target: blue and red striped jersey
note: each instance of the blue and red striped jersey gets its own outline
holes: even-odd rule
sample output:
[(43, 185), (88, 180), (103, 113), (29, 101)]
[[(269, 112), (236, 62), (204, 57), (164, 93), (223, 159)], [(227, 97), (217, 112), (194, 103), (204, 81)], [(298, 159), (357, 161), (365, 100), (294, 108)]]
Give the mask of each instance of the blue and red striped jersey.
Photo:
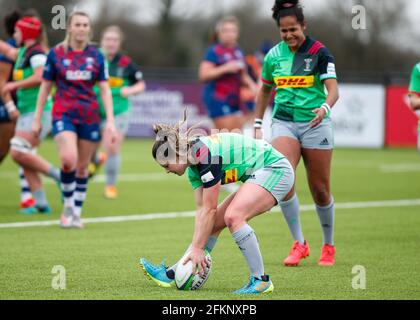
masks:
[(59, 120), (64, 115), (70, 118), (75, 123), (85, 123), (90, 124), (100, 122), (99, 111), (99, 107), (95, 93), (93, 89), (96, 82), (101, 81), (107, 81), (109, 76), (104, 56), (95, 46), (89, 45), (82, 51), (75, 51), (70, 48), (66, 49), (63, 45), (59, 45), (50, 50), (44, 70), (43, 78), (48, 81), (54, 81), (57, 87), (53, 108), (53, 116), (54, 120)]
[[(239, 98), (241, 82), (241, 71), (234, 74), (226, 74), (216, 80), (208, 82), (205, 87), (205, 94), (208, 98), (210, 95), (213, 99), (225, 102), (231, 105), (239, 105)], [(245, 58), (243, 52), (239, 47), (233, 48), (229, 48), (225, 47), (220, 44), (216, 44), (208, 49), (203, 60), (211, 62), (217, 66), (222, 65), (231, 61), (237, 61), (245, 67)]]

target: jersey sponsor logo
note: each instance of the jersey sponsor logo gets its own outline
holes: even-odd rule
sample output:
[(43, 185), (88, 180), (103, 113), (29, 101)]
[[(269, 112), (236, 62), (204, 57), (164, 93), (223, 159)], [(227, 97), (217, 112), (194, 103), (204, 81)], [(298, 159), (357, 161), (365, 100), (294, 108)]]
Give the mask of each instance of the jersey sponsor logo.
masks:
[(24, 79), (24, 71), (22, 69), (18, 69), (13, 71), (13, 80), (15, 81), (19, 81)]
[(325, 138), (320, 144), (320, 146), (329, 146), (330, 144), (327, 138)]
[(336, 77), (336, 71), (335, 64), (333, 63), (328, 63), (327, 69), (327, 73), (329, 76), (333, 76)]
[(95, 62), (94, 58), (90, 57), (87, 57), (86, 59), (87, 69), (89, 69), (93, 68), (94, 60)]
[(207, 183), (212, 181), (213, 179), (214, 181), (214, 177), (212, 173), (213, 172), (209, 172), (205, 174), (206, 175), (201, 176), (201, 179), (203, 183)]
[(238, 173), (237, 169), (233, 169), (231, 170), (227, 170), (225, 173), (225, 184), (233, 183), (237, 181), (238, 181)]
[(141, 81), (143, 78), (143, 73), (140, 71), (138, 71), (135, 73), (135, 77), (137, 81)]
[(92, 131), (91, 133), (91, 137), (93, 140), (97, 140), (99, 137), (99, 132), (97, 131)]
[(114, 77), (109, 77), (108, 84), (109, 82), (110, 87), (115, 88), (124, 86), (123, 85), (123, 80), (122, 78)]
[(274, 80), (277, 86), (277, 88), (281, 89), (288, 88), (306, 88), (313, 87), (314, 85), (314, 76), (281, 76), (279, 77), (275, 77)]
[(66, 72), (66, 78), (67, 80), (80, 81), (80, 80), (83, 81), (92, 80), (92, 72), (90, 71), (79, 70), (71, 71), (73, 70), (69, 70), (67, 71)]
[(304, 70), (306, 72), (310, 72), (311, 70), (311, 64), (313, 61), (313, 59), (309, 58), (305, 59), (304, 60), (306, 64), (306, 66)]
[(72, 62), (71, 59), (63, 59), (63, 62), (62, 62), (65, 67), (66, 67), (70, 66)]
[(64, 130), (64, 125), (63, 121), (60, 121), (56, 122), (56, 128), (58, 132), (60, 132)]

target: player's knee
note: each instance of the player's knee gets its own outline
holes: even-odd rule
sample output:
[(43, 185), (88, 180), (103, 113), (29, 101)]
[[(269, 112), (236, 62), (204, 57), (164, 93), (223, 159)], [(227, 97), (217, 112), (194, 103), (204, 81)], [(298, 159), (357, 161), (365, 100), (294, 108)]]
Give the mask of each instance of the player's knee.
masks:
[(228, 208), (225, 215), (224, 220), (224, 221), (226, 225), (229, 229), (233, 229), (238, 225), (242, 224), (244, 221), (244, 216), (241, 212), (241, 210), (235, 210), (235, 208), (230, 209)]
[(88, 168), (88, 164), (78, 164), (76, 168), (76, 176), (81, 177), (87, 177), (89, 175)]
[(213, 227), (212, 234), (215, 234), (221, 232), (226, 226), (225, 220), (221, 221), (216, 220), (215, 225)]
[(325, 206), (331, 203), (331, 196), (330, 192), (327, 187), (323, 186), (314, 186), (312, 189), (312, 191), (315, 203), (321, 206)]
[(25, 164), (26, 161), (30, 161), (29, 156), (31, 154), (35, 154), (36, 150), (31, 143), (31, 142), (26, 139), (22, 137), (16, 136), (17, 137), (13, 137), (10, 141), (10, 146), (12, 159), (17, 163), (22, 165), (26, 165)]
[(64, 172), (71, 172), (75, 170), (76, 168), (76, 158), (70, 155), (63, 155), (60, 157), (61, 167)]
[(21, 165), (24, 165), (27, 159), (27, 154), (24, 153), (16, 150), (11, 149), (11, 156), (14, 162), (15, 162)]

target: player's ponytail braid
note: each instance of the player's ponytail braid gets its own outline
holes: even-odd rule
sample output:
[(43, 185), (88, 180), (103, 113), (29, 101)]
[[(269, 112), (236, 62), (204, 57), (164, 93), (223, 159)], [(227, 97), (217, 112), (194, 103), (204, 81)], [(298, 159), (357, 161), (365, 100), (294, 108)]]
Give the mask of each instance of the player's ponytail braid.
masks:
[(305, 19), (302, 6), (300, 5), (299, 0), (276, 0), (272, 9), (273, 14), (272, 16), (273, 18), (276, 22), (279, 27), (281, 18), (288, 16), (295, 16), (298, 22), (302, 25), (305, 23)]
[[(160, 124), (156, 124), (152, 127), (156, 135), (156, 140), (153, 146), (152, 151), (153, 158), (156, 160), (159, 156), (159, 152), (164, 152), (163, 156), (168, 157), (169, 153), (174, 154), (178, 157), (186, 157), (187, 153), (196, 137), (196, 136), (191, 135), (192, 129), (193, 130), (199, 126), (199, 124), (194, 125), (185, 131), (181, 129), (187, 121), (187, 110), (185, 108), (182, 121), (175, 125)], [(160, 148), (165, 145), (166, 144), (165, 148)]]

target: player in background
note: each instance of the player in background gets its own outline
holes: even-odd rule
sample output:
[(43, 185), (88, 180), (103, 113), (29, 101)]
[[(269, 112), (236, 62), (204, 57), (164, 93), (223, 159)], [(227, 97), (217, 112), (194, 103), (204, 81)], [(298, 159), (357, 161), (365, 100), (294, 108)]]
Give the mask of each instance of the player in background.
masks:
[[(14, 104), (8, 104), (12, 109), (7, 110), (1, 98), (0, 99), (0, 163), (5, 159), (10, 149), (10, 141), (14, 135), (16, 122), (19, 115), (18, 110), (13, 108), (17, 103), (16, 92), (11, 92)], [(35, 200), (34, 200), (22, 168), (19, 168), (19, 177), (21, 190), (20, 201), (20, 208), (23, 210), (27, 210), (27, 208), (35, 206)], [(3, 89), (7, 82), (13, 81), (13, 73), (14, 61), (7, 59), (4, 55), (0, 55), (0, 93), (3, 92)], [(4, 17), (4, 25), (6, 33), (9, 38), (5, 41), (12, 46), (16, 48), (16, 42), (13, 37), (16, 22), (23, 16), (18, 11), (14, 11)]]
[[(105, 158), (105, 165), (106, 185), (104, 193), (105, 197), (109, 199), (113, 199), (117, 198), (118, 194), (116, 186), (118, 175), (120, 170), (121, 162), (120, 148), (128, 129), (130, 113), (130, 102), (128, 98), (144, 91), (146, 86), (143, 78), (143, 74), (131, 58), (121, 52), (121, 46), (124, 39), (124, 35), (121, 29), (117, 26), (108, 26), (103, 32), (101, 38), (101, 47), (106, 57), (109, 69), (109, 83), (111, 90), (114, 109), (115, 124), (117, 131), (115, 140), (113, 143), (106, 131), (103, 135), (103, 146), (105, 150), (105, 154), (97, 153), (93, 160), (97, 168)], [(100, 111), (102, 122), (102, 129), (104, 129), (106, 124), (106, 112), (102, 101), (98, 94), (98, 101), (100, 105)]]
[[(188, 250), (192, 250), (186, 260), (177, 262), (186, 264), (191, 259), (194, 270), (198, 269), (201, 274), (207, 263), (204, 250), (212, 251), (216, 243), (218, 235), (227, 226), (245, 259), (251, 275), (249, 283), (234, 293), (239, 294), (258, 294), (271, 292), (274, 288), (269, 276), (265, 274), (263, 260), (255, 232), (247, 222), (253, 218), (269, 210), (280, 202), (289, 200), (293, 193), (290, 192), (294, 183), (294, 171), (288, 160), (265, 141), (252, 139), (236, 133), (219, 133), (211, 136), (201, 137), (190, 135), (192, 128), (185, 132), (181, 130), (183, 123), (177, 126), (155, 125), (156, 139), (152, 152), (155, 159), (168, 173), (174, 173), (181, 176), (187, 171), (189, 180), (194, 190), (197, 209), (194, 234), (191, 246)], [(154, 266), (142, 257), (140, 263), (149, 277), (161, 286), (168, 287), (172, 285), (177, 264), (168, 269), (164, 264)], [(232, 183), (238, 181), (244, 182), (238, 191), (227, 197), (223, 203), (218, 205), (219, 193), (222, 185)]]
[(38, 97), (36, 114), (32, 130), (35, 135), (39, 134), (41, 127), (41, 117), (45, 103), (53, 85), (57, 87), (53, 108), (53, 132), (58, 149), (61, 166), (61, 189), (64, 200), (64, 206), (60, 222), (61, 228), (83, 228), (81, 217), (83, 203), (86, 197), (88, 178), (88, 172), (87, 168), (100, 140), (100, 121), (99, 108), (93, 88), (97, 82), (100, 90), (100, 94), (105, 106), (107, 119), (106, 129), (112, 138), (115, 131), (111, 93), (109, 88), (106, 64), (103, 54), (94, 46), (90, 44), (92, 30), (90, 17), (85, 12), (75, 11), (69, 17), (67, 25), (67, 32), (65, 40), (50, 50), (44, 72), (42, 84)]
[[(255, 83), (257, 83), (258, 89), (262, 84), (260, 77), (262, 71), (262, 67), (265, 56), (269, 51), (272, 47), (272, 43), (269, 41), (264, 41), (256, 51), (254, 54), (250, 54), (245, 56), (245, 61), (247, 68), (248, 74)], [(250, 88), (242, 86), (240, 92), (240, 98), (242, 105), (242, 110), (243, 108), (247, 119), (246, 122), (253, 120), (254, 118), (256, 91), (250, 90)]]
[[(19, 114), (17, 109), (11, 110), (6, 109), (2, 99), (0, 97), (0, 163), (4, 160), (8, 153), (10, 148), (10, 141), (14, 134), (15, 126)], [(0, 57), (0, 92), (2, 92), (5, 85), (10, 81), (12, 81), (14, 61), (8, 59), (2, 54)], [(16, 22), (21, 18), (21, 13), (14, 11), (4, 17), (4, 25), (6, 33), (9, 37), (6, 42), (11, 46), (16, 47), (16, 42), (13, 37)], [(13, 93), (13, 97), (16, 104), (16, 95)]]
[(247, 86), (251, 92), (256, 93), (257, 89), (255, 83), (247, 73), (246, 65), (243, 52), (238, 45), (239, 31), (239, 22), (233, 15), (220, 19), (215, 28), (218, 42), (210, 47), (207, 51), (199, 68), (199, 80), (205, 83), (204, 96), (204, 103), (216, 129), (232, 131), (241, 129), (246, 120), (240, 109), (240, 92), (241, 86)]
[[(19, 49), (3, 41), (0, 41), (0, 52), (15, 63), (13, 73), (13, 81), (8, 83), (3, 87), (2, 98), (8, 111), (18, 109), (19, 115), (16, 125), (15, 134), (11, 141), (11, 155), (14, 161), (23, 168), (23, 172), (36, 203), (22, 203), (21, 213), (32, 214), (37, 212), (46, 213), (51, 212), (39, 173), (46, 175), (59, 182), (60, 178), (60, 171), (46, 160), (36, 153), (36, 149), (51, 130), (51, 108), (52, 102), (50, 98), (46, 100), (42, 117), (44, 123), (43, 130), (39, 137), (33, 137), (31, 130), (35, 115), (36, 101), (46, 60), (47, 41), (44, 35), (41, 21), (36, 16), (24, 16), (15, 25), (14, 38)], [(12, 97), (14, 90), (17, 95), (17, 108)]]
[(420, 63), (418, 63), (413, 69), (411, 75), (411, 77), (409, 89), (409, 98), (412, 109), (416, 113), (419, 118), (418, 137), (418, 149), (420, 153)]
[[(272, 145), (289, 159), (295, 171), (302, 157), (306, 168), (308, 182), (320, 221), (323, 233), (323, 246), (318, 264), (324, 266), (332, 266), (335, 262), (335, 251), (333, 235), (334, 227), (334, 200), (330, 190), (330, 173), (333, 148), (333, 130), (330, 116), (332, 108), (338, 99), (338, 87), (333, 56), (323, 44), (305, 35), (306, 23), (303, 11), (298, 0), (276, 0), (273, 9), (273, 17), (279, 27), (281, 42), (269, 51), (265, 59), (262, 74), (263, 85), (257, 96), (256, 106), (255, 133), (256, 138), (262, 138), (261, 125), (265, 110), (274, 88), (276, 93), (275, 97), (272, 124)], [(298, 196), (293, 196), (290, 200), (279, 203), (294, 240), (290, 255), (283, 261), (286, 266), (297, 266), (302, 258), (309, 256), (310, 248), (303, 235), (300, 222)], [(328, 94), (324, 93), (326, 87)]]

